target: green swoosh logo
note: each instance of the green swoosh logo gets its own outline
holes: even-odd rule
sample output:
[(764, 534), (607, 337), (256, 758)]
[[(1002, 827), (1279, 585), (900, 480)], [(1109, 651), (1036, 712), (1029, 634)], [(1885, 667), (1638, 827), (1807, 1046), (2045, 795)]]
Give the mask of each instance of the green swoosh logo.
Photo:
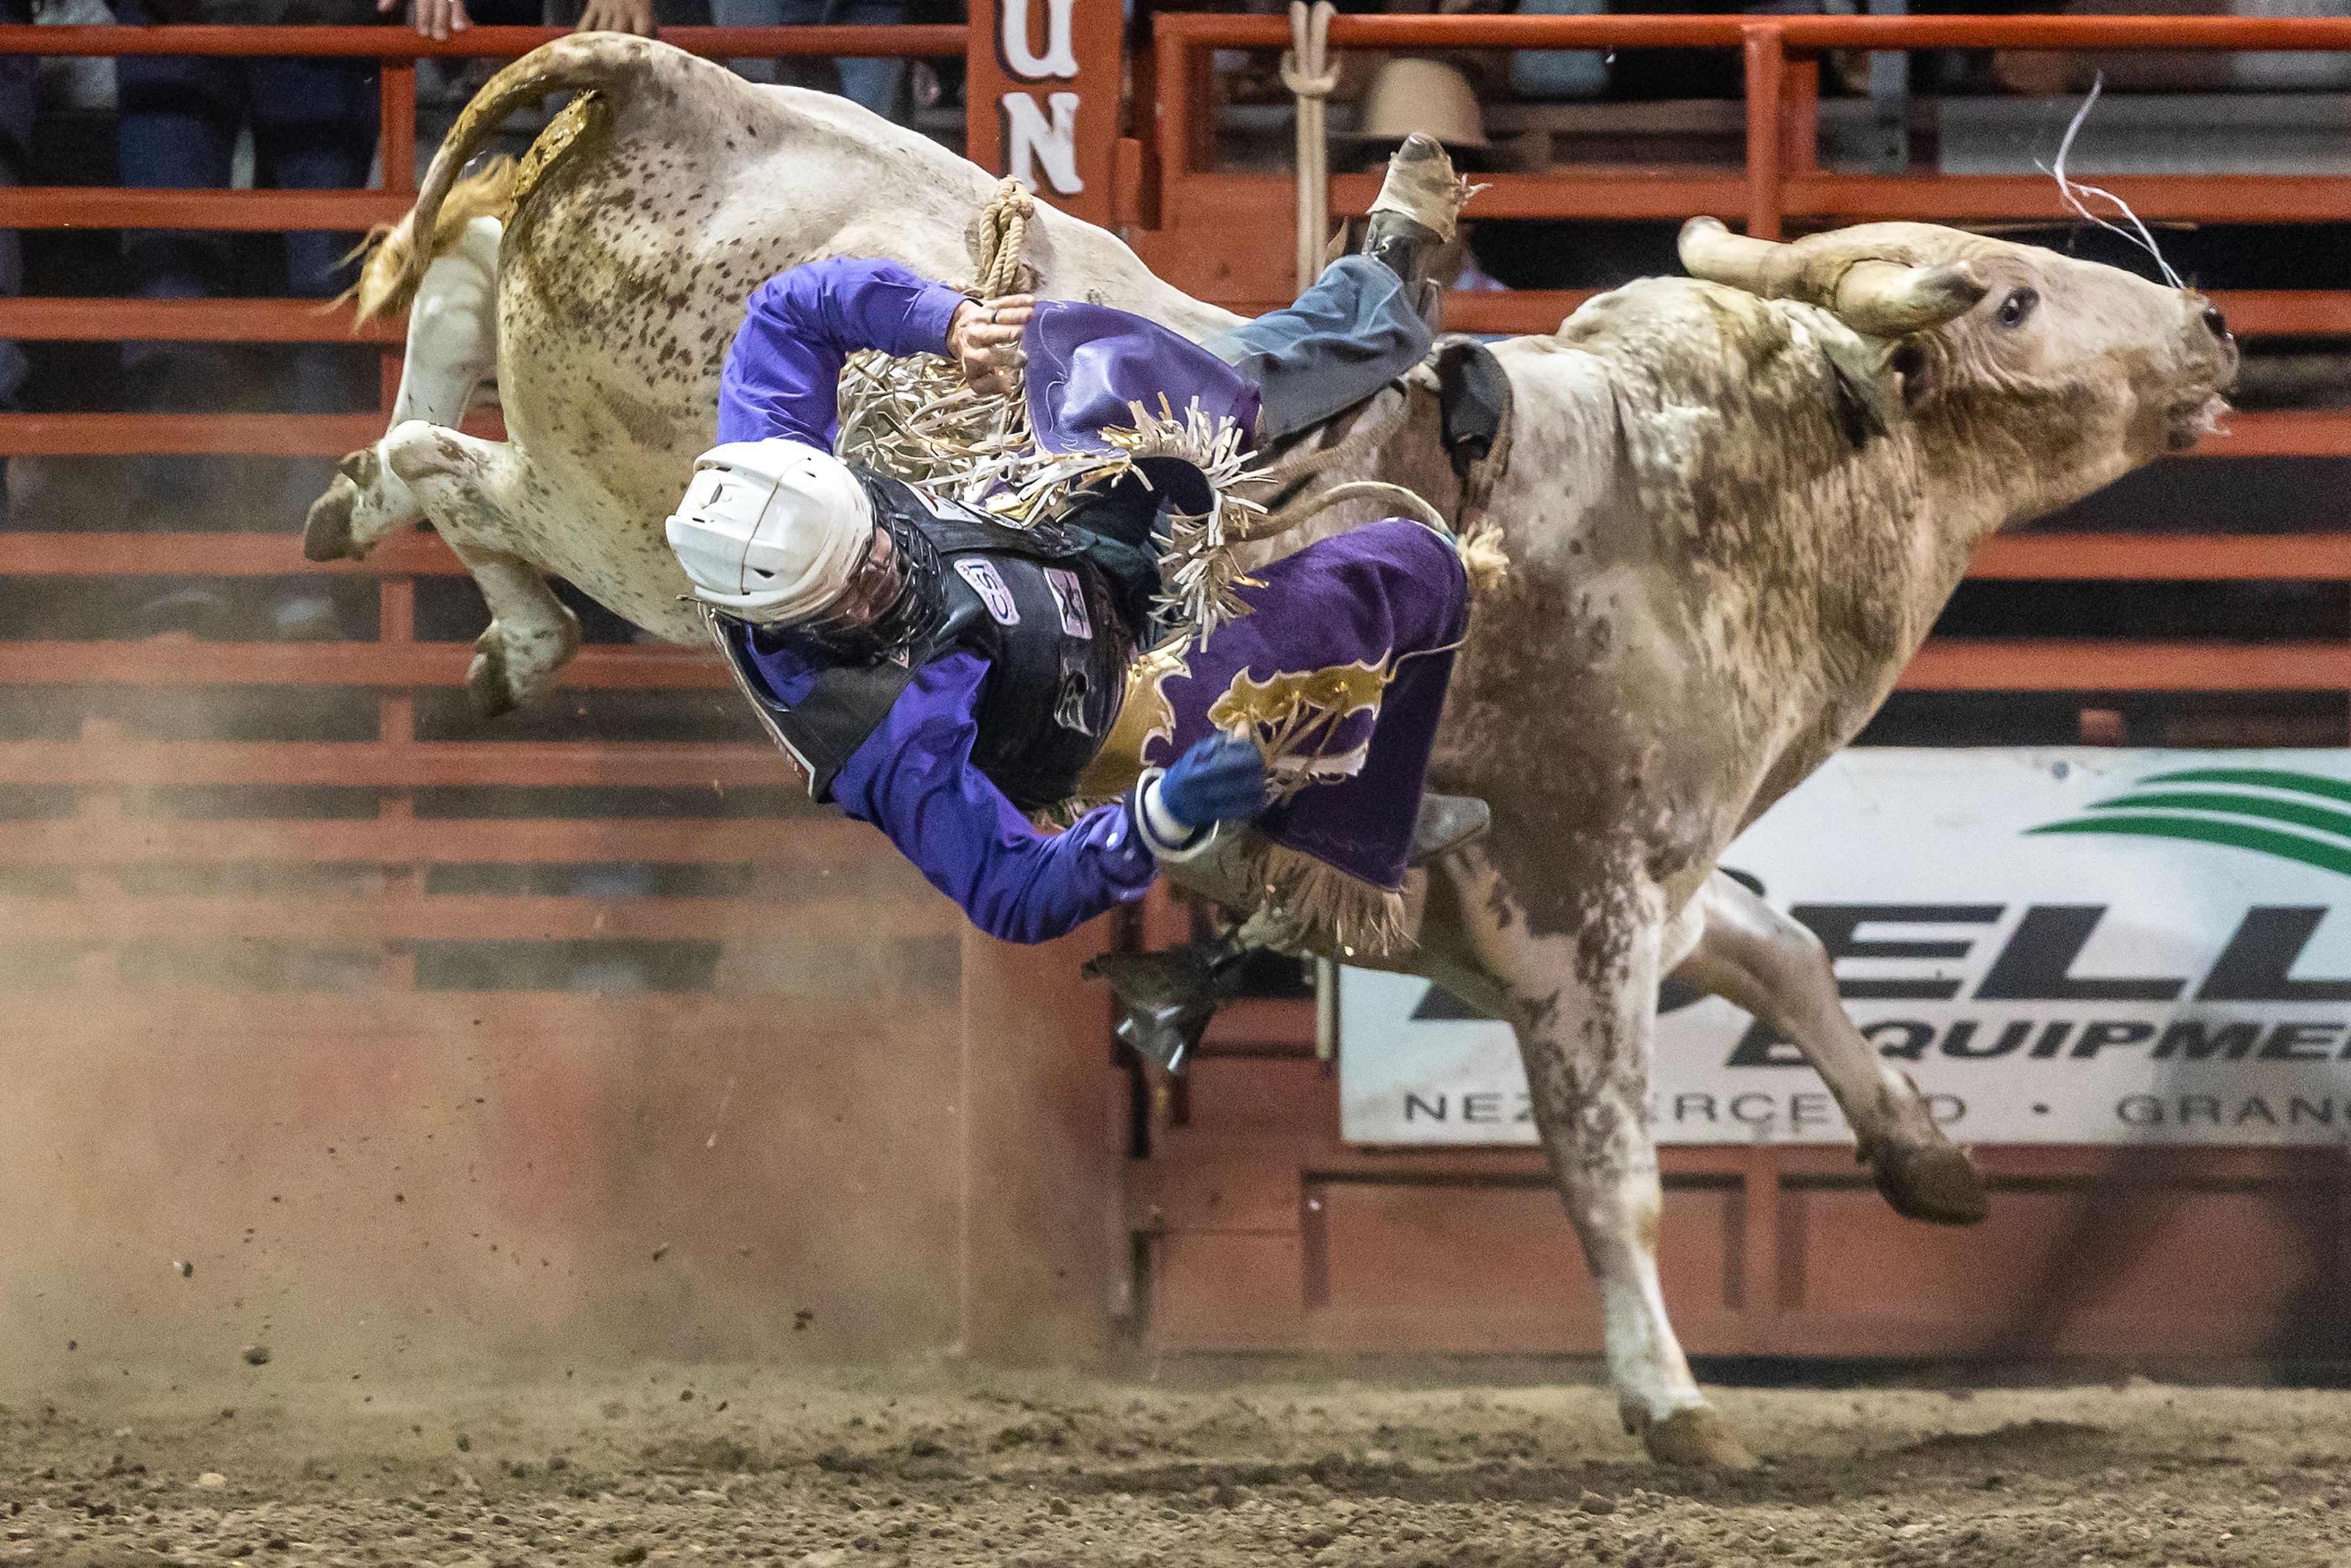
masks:
[[(2283, 769), (2203, 768), (2170, 771), (2142, 779), (2126, 794), (2092, 803), (2088, 815), (2026, 830), (2029, 835), (2058, 834), (2128, 836), (2201, 843), (2244, 850), (2351, 877), (2351, 812), (2335, 807), (2351, 804), (2351, 781)], [(2219, 789), (2155, 789), (2149, 785), (2224, 785)]]

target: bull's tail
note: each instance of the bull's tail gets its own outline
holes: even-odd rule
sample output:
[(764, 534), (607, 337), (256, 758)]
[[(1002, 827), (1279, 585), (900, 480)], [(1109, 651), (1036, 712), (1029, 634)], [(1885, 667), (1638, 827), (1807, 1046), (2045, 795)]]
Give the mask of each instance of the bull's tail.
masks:
[[(350, 258), (364, 257), (360, 278), (341, 298), (357, 301), (355, 325), (407, 308), (424, 268), (415, 264), (417, 247), (413, 239), (421, 204), (395, 224), (377, 224)], [(423, 252), (423, 264), (455, 247), (466, 223), (486, 215), (506, 221), (513, 206), (516, 169), (514, 159), (500, 156), (455, 183), (432, 219), (430, 247)]]
[[(518, 196), (517, 166), (511, 159), (496, 159), (468, 177), (460, 174), (483, 144), (515, 110), (555, 91), (623, 95), (643, 78), (664, 47), (649, 40), (611, 33), (575, 34), (541, 47), (498, 71), (468, 104), (432, 159), (412, 211), (396, 225), (371, 234), (362, 248), (367, 259), (355, 289), (360, 320), (405, 308), (434, 256), (454, 246), (468, 222), (482, 215), (507, 218)], [(417, 244), (420, 233), (432, 236), (429, 246)]]

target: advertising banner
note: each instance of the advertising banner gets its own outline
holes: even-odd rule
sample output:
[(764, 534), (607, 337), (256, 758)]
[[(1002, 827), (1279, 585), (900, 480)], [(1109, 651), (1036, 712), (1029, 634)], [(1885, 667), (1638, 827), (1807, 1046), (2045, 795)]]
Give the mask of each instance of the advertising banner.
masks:
[[(1721, 863), (1819, 936), (1833, 957), (1847, 1011), (1876, 1049), (1914, 1075), (1954, 1139), (1980, 1143), (2326, 1144), (2351, 1141), (2351, 751), (1871, 750), (1841, 754), (1740, 837)], [(1416, 978), (1348, 968), (1342, 976), (1343, 1133), (1355, 1143), (1427, 1145), (1533, 1143), (1524, 1077), (1511, 1034)], [(1661, 1002), (1651, 1109), (1660, 1142), (1841, 1143), (1850, 1136), (1833, 1102), (1792, 1045), (1723, 1000), (1694, 998), (1668, 985)]]

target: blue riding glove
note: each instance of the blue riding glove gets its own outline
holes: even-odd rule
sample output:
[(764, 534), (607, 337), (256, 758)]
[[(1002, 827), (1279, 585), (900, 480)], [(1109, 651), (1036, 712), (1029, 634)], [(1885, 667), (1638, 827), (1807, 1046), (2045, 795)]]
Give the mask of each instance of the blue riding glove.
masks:
[(1252, 820), (1267, 807), (1267, 768), (1263, 753), (1254, 740), (1219, 734), (1203, 738), (1170, 766), (1161, 781), (1157, 798), (1168, 814), (1187, 830), (1197, 830), (1219, 821)]
[(1137, 817), (1145, 843), (1162, 859), (1196, 847), (1201, 831), (1220, 822), (1251, 821), (1268, 806), (1268, 771), (1264, 754), (1254, 740), (1220, 734), (1204, 737), (1158, 776), (1148, 779), (1139, 796)]

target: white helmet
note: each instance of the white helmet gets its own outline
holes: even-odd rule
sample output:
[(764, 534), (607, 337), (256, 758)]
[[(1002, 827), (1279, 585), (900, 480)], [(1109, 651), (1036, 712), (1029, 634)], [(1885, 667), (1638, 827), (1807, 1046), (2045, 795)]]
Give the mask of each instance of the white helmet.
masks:
[(702, 601), (754, 623), (792, 624), (819, 615), (844, 591), (871, 539), (874, 523), (871, 501), (847, 465), (820, 448), (783, 437), (719, 445), (697, 459), (693, 479), (676, 514), (666, 519), (666, 538)]

